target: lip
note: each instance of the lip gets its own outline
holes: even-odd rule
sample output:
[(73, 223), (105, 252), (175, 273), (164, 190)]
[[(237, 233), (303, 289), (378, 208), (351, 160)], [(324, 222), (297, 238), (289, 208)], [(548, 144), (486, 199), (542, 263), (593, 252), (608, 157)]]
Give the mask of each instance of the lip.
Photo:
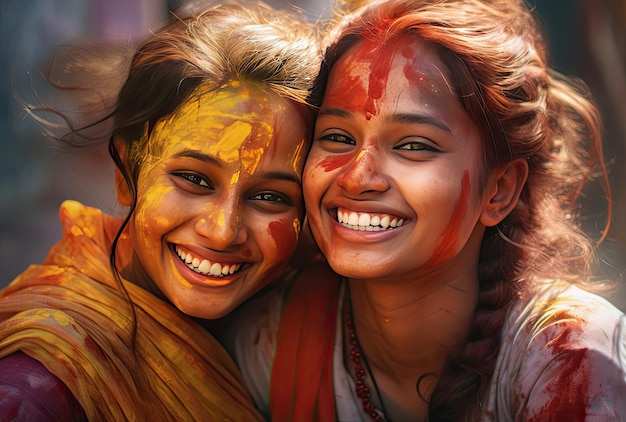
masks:
[(191, 269), (180, 257), (177, 253), (176, 250), (177, 245), (169, 244), (169, 249), (176, 267), (181, 275), (190, 283), (196, 285), (204, 287), (224, 287), (229, 285), (238, 279), (249, 266), (250, 264), (242, 263), (240, 268), (232, 274), (217, 276), (207, 275), (199, 273)]

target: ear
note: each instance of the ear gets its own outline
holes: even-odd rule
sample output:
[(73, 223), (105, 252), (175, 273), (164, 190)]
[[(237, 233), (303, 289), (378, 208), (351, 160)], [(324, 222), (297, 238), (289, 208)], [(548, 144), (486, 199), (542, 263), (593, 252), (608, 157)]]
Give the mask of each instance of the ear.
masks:
[[(115, 174), (115, 188), (118, 201), (122, 206), (132, 206), (132, 196), (130, 192), (130, 189), (120, 169), (116, 165)], [(127, 163), (127, 158), (128, 148), (126, 143), (120, 137), (115, 137), (113, 141), (114, 142), (114, 146), (119, 156), (121, 161), (126, 168), (128, 168)]]
[(528, 162), (524, 159), (518, 159), (508, 163), (494, 172), (489, 179), (486, 192), (486, 204), (480, 217), (480, 222), (485, 226), (489, 227), (494, 226), (501, 222), (513, 209), (518, 203), (519, 197), (528, 177)]

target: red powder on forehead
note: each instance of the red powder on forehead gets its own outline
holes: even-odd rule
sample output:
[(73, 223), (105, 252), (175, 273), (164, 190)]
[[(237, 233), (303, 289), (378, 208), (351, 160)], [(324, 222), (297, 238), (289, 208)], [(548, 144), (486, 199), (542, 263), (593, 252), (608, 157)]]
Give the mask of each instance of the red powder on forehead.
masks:
[(326, 102), (332, 105), (333, 108), (339, 108), (349, 110), (359, 110), (366, 103), (368, 95), (363, 86), (361, 78), (355, 76), (351, 76), (346, 72), (337, 72), (334, 74), (335, 82), (331, 90), (327, 90), (326, 94)]
[[(351, 52), (349, 57), (344, 63), (347, 68), (342, 72), (337, 72), (333, 75), (336, 79), (332, 92), (326, 92), (328, 102), (336, 107), (357, 111), (362, 111), (367, 116), (378, 115), (378, 102), (385, 92), (394, 56), (405, 39), (401, 38), (395, 38), (381, 46), (379, 41), (364, 40), (356, 49)], [(357, 66), (367, 67), (358, 70), (362, 75), (355, 76)], [(366, 90), (364, 84), (365, 78), (369, 78)]]
[(277, 249), (276, 259), (281, 260), (286, 259), (293, 251), (296, 245), (297, 239), (295, 231), (292, 223), (286, 220), (276, 220), (268, 224), (268, 232), (275, 242)]
[(406, 78), (413, 86), (418, 85), (416, 86), (424, 85), (425, 79), (423, 72), (419, 71), (416, 62), (417, 58), (416, 58), (414, 49), (409, 44), (400, 50), (402, 54), (407, 60), (403, 68), (403, 73)]
[(345, 165), (351, 160), (352, 154), (347, 154), (339, 156), (331, 156), (326, 158), (320, 162), (317, 166), (323, 168), (325, 172), (333, 171), (334, 170)]
[(456, 205), (447, 230), (443, 235), (440, 242), (436, 248), (427, 266), (431, 268), (437, 266), (452, 255), (451, 249), (458, 240), (459, 234), (463, 220), (463, 218), (467, 212), (470, 189), (470, 182), (468, 170), (465, 170), (462, 180), (462, 188), (460, 197)]

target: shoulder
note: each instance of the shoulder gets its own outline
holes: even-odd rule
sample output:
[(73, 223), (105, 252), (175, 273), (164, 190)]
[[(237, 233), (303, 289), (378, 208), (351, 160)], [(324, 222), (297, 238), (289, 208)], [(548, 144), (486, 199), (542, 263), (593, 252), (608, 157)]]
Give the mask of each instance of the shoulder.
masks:
[(500, 379), (500, 385), (511, 384), (510, 403), (516, 414), (530, 420), (541, 415), (576, 419), (582, 416), (597, 415), (602, 418), (619, 416), (626, 418), (626, 405), (623, 399), (626, 395), (626, 318), (623, 313), (602, 297), (571, 286), (555, 294), (545, 294), (515, 309), (509, 317), (508, 331), (503, 339), (502, 351), (499, 364), (501, 368), (500, 376), (506, 375), (506, 380)]
[(10, 420), (32, 421), (63, 420), (86, 420), (83, 410), (74, 396), (62, 381), (46, 369), (45, 365), (21, 352), (17, 352), (0, 359), (0, 413)]

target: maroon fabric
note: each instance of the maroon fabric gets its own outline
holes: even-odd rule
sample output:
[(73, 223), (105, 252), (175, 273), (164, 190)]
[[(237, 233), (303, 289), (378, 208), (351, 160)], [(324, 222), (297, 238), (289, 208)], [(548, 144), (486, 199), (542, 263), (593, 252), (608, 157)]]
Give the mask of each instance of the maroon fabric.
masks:
[(0, 360), (0, 421), (43, 421), (87, 421), (86, 416), (81, 406), (64, 383), (46, 369), (44, 365), (22, 352), (16, 352)]

